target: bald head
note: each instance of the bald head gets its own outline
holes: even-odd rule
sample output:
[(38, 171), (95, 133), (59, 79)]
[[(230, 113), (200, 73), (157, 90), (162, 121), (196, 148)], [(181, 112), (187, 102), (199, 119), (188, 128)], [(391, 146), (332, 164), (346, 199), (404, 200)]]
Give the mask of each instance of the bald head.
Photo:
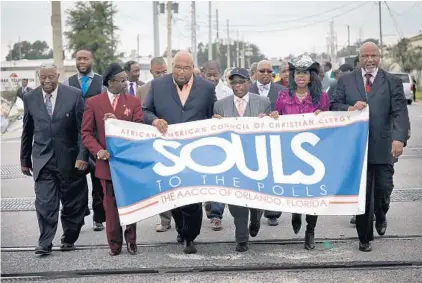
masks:
[(272, 72), (273, 74), (272, 64), (267, 60), (263, 60), (259, 62), (257, 66), (257, 73), (256, 75), (257, 81), (264, 85), (265, 85), (269, 84), (272, 80)]
[(187, 51), (180, 51), (178, 52), (177, 52), (174, 58), (173, 67), (173, 77), (176, 83), (181, 87), (189, 82), (189, 81), (192, 77), (194, 68), (192, 54)]
[(359, 56), (359, 62), (361, 66), (367, 73), (371, 73), (375, 71), (376, 68), (378, 68), (380, 61), (380, 52), (378, 47), (375, 43), (371, 42), (366, 42), (360, 47)]

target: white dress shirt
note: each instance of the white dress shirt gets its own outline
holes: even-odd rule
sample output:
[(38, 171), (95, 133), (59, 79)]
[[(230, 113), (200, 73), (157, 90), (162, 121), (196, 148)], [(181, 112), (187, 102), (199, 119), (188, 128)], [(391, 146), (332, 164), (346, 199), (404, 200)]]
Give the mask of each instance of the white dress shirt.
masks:
[(234, 103), (236, 108), (239, 104), (243, 105), (243, 108), (246, 112), (246, 108), (248, 104), (249, 100), (249, 93), (247, 93), (244, 97), (240, 98), (235, 95), (234, 96)]
[[(107, 88), (108, 99), (109, 98), (111, 105), (113, 105), (113, 102), (115, 94), (111, 93)], [(119, 96), (120, 96), (120, 94), (116, 94)]]
[[(58, 87), (56, 87), (56, 89), (50, 94), (52, 95), (50, 99), (51, 100), (52, 108), (52, 113), (54, 113), (54, 110), (57, 97), (57, 93)], [(42, 89), (44, 104), (46, 101), (46, 95), (47, 93), (43, 90)]]
[[(261, 84), (258, 80), (257, 83), (257, 85), (259, 93), (262, 96), (266, 96), (267, 98), (270, 90), (271, 84), (271, 82), (266, 85)], [(268, 89), (261, 90), (265, 85), (267, 88)]]
[(218, 84), (215, 88), (216, 96), (217, 100), (219, 100), (228, 96), (233, 95), (233, 90), (226, 85), (220, 80)]

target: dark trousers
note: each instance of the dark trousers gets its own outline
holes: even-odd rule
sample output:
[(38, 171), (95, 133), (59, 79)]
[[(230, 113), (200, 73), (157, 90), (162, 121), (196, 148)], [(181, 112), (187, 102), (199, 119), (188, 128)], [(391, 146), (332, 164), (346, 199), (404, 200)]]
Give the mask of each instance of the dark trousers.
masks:
[(194, 241), (196, 237), (200, 234), (202, 223), (203, 214), (202, 207), (202, 203), (193, 204), (177, 208), (172, 210), (172, 215), (175, 221), (177, 231), (180, 235), (183, 240), (190, 241)]
[[(103, 192), (103, 188), (100, 180), (96, 177), (95, 176), (95, 164), (94, 162), (90, 162), (89, 169), (92, 185), (92, 201), (93, 217), (93, 221), (98, 223), (102, 223), (105, 222), (105, 213), (103, 203), (104, 196)], [(89, 208), (88, 201), (87, 199), (86, 206), (86, 211), (87, 211), (86, 215), (89, 215)]]
[[(121, 250), (123, 242), (123, 235), (122, 228), (120, 224), (120, 221), (112, 182), (109, 180), (101, 180), (104, 196), (104, 203), (103, 201), (106, 217), (106, 232), (108, 244), (111, 251), (116, 252)], [(126, 242), (132, 244), (136, 244), (136, 223), (127, 225), (124, 234)]]
[(356, 228), (360, 242), (367, 243), (374, 240), (373, 229), (373, 224), (374, 210), (375, 210), (377, 222), (380, 221), (384, 221), (390, 205), (390, 199), (393, 188), (393, 180), (394, 168), (392, 164), (368, 164), (367, 171), (366, 201), (365, 208), (365, 214), (359, 215), (356, 216)]
[(62, 203), (61, 220), (63, 230), (62, 243), (73, 244), (77, 241), (83, 223), (85, 208), (87, 193), (86, 195), (87, 188), (85, 176), (74, 169), (65, 175), (57, 169), (56, 158), (51, 158), (41, 171), (35, 183), (35, 194), (36, 196), (35, 205), (40, 232), (39, 245), (45, 247), (49, 246), (52, 242), (57, 231), (60, 203)]
[(278, 219), (282, 214), (282, 212), (268, 211), (264, 211), (264, 217), (270, 219), (274, 219), (272, 218)]
[[(248, 226), (249, 222), (253, 225), (259, 225), (263, 212), (262, 210), (232, 205), (228, 205), (230, 212), (234, 219), (235, 229), (235, 239), (237, 243), (247, 243), (249, 239), (249, 230)], [(250, 222), (249, 219), (249, 214), (250, 216)]]

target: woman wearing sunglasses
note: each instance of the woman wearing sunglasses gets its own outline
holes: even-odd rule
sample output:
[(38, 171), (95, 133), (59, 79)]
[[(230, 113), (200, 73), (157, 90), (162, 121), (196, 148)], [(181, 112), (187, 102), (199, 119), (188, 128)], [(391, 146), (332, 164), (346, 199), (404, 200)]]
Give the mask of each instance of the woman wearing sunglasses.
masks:
[[(318, 75), (319, 69), (319, 63), (313, 61), (310, 56), (306, 55), (299, 56), (294, 64), (289, 63), (289, 80), (288, 88), (280, 92), (276, 105), (276, 110), (269, 115), (276, 119), (281, 115), (301, 114), (312, 113), (318, 114), (322, 111), (329, 111), (329, 101), (328, 94), (322, 90), (322, 86), (321, 81)], [(314, 231), (317, 221), (317, 215), (306, 215), (306, 220), (307, 224), (305, 236), (305, 248), (309, 250), (314, 249), (315, 245), (314, 240)], [(300, 231), (302, 222), (300, 214), (293, 214), (292, 219), (292, 224), (295, 235)]]

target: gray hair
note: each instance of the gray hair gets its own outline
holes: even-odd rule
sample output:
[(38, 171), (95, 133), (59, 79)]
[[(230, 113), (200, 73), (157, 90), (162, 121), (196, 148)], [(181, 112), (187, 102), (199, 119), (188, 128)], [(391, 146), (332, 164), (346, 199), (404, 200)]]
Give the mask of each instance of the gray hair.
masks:
[(151, 60), (150, 64), (153, 65), (166, 65), (166, 61), (161, 57), (155, 57)]
[(251, 64), (250, 69), (250, 74), (251, 76), (255, 74), (257, 70), (258, 64), (259, 63), (255, 62)]
[(234, 68), (230, 67), (228, 68), (224, 71), (224, 74), (222, 79), (225, 83), (226, 81), (227, 76), (233, 69)]
[(40, 69), (57, 69), (55, 70), (59, 69), (56, 67), (58, 66), (53, 63), (44, 63), (46, 64), (42, 64), (40, 67)]

